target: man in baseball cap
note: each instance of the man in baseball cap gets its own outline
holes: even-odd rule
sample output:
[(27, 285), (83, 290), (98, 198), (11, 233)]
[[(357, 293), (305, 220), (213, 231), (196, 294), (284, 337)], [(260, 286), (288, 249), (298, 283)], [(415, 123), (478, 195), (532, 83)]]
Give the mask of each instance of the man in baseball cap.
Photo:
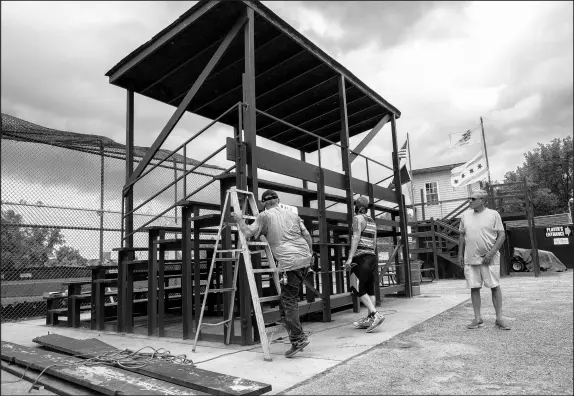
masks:
[(309, 340), (300, 322), (298, 300), (300, 286), (306, 275), (311, 262), (312, 255), (311, 251), (312, 241), (310, 234), (297, 214), (279, 206), (279, 198), (276, 192), (272, 190), (267, 190), (262, 195), (261, 200), (266, 210), (260, 213), (253, 224), (247, 225), (244, 220), (241, 213), (232, 212), (232, 215), (246, 238), (254, 237), (258, 239), (261, 234), (266, 237), (274, 257), (277, 261), (279, 271), (283, 273), (286, 280), (281, 286), (281, 293), (279, 305), (281, 319), (288, 332), (291, 344), (291, 348), (284, 353), (287, 358), (291, 358), (309, 344)]

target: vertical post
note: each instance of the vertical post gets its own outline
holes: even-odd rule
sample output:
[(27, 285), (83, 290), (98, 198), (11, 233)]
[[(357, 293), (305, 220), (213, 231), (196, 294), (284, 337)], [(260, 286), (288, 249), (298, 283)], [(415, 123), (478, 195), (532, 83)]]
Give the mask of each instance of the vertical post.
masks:
[(436, 227), (433, 216), (430, 221), (431, 227), (431, 234), (433, 261), (434, 266), (435, 270), (435, 275), (436, 279), (439, 279), (438, 266), (437, 246), (436, 245)]
[(489, 186), (491, 183), (491, 176), (488, 158), (487, 149), (484, 130), (483, 121), (482, 117), (480, 117), (480, 121), (482, 134), (482, 138), (485, 156), (487, 166), (488, 174), (488, 180)]
[(535, 226), (533, 206), (531, 190), (529, 189), (525, 178), (524, 180), (525, 196), (526, 208), (526, 212), (528, 221), (530, 238), (531, 244), (531, 254), (533, 261), (535, 277), (539, 277), (540, 273), (540, 267), (539, 258), (536, 239), (536, 231)]
[(247, 163), (248, 174), (251, 178), (251, 190), (257, 200), (258, 194), (257, 161), (254, 154), (256, 146), (256, 104), (255, 81), (255, 57), (254, 28), (255, 18), (253, 9), (248, 6), (246, 7), (247, 21), (244, 27), (244, 47), (245, 71), (243, 77), (243, 101), (245, 106), (244, 119), (245, 141), (247, 148), (247, 154), (248, 158)]
[(187, 168), (187, 143), (183, 148), (183, 176), (184, 174), (183, 183), (183, 198), (184, 200), (187, 195), (187, 174), (186, 176)]
[[(302, 221), (309, 232), (311, 236), (313, 242), (312, 222), (309, 218)], [(309, 303), (315, 301), (315, 294), (307, 288), (306, 291), (306, 301)], [(311, 200), (308, 194), (303, 194), (302, 201), (303, 207), (310, 207)], [(314, 281), (313, 273), (308, 273), (306, 280), (309, 283), (314, 287), (315, 286)], [(306, 162), (306, 154), (304, 151), (300, 151), (300, 157), (301, 161)], [(308, 181), (304, 179), (302, 183), (304, 189), (308, 189)]]
[[(134, 168), (134, 91), (131, 89), (127, 89), (127, 103), (126, 126), (126, 183), (132, 175)], [(133, 213), (130, 213), (133, 209), (133, 185), (128, 190), (125, 196), (125, 212), (129, 214), (125, 220), (125, 231), (129, 236), (133, 231)], [(133, 247), (133, 235), (130, 235), (126, 241), (126, 246), (130, 248)]]
[(403, 255), (405, 278), (405, 293), (406, 297), (412, 297), (412, 291), (410, 267), (407, 220), (407, 214), (402, 192), (402, 182), (400, 172), (398, 157), (398, 149), (396, 129), (396, 122), (395, 115), (392, 113), (391, 120), (392, 139), (393, 147), (393, 165), (395, 172), (395, 183), (396, 181), (395, 189), (396, 199), (399, 206), (400, 226), (401, 237), (403, 248)]
[(102, 140), (100, 140), (100, 154), (101, 158), (100, 163), (101, 167), (100, 172), (100, 213), (99, 211), (100, 219), (100, 265), (104, 264), (104, 251), (103, 244), (104, 230), (103, 232), (104, 224), (104, 145)]
[(323, 306), (323, 313), (322, 322), (331, 322), (330, 290), (331, 291), (330, 275), (331, 265), (329, 258), (329, 248), (328, 244), (329, 239), (325, 203), (325, 195), (324, 172), (323, 168), (319, 168), (317, 178), (317, 202), (319, 213), (318, 224), (319, 230), (320, 252), (321, 276), (321, 290)]
[(415, 219), (417, 219), (417, 215), (416, 211), (414, 189), (414, 180), (411, 161), (410, 142), (409, 134), (407, 131), (407, 148), (409, 164), (408, 165), (409, 172), (408, 172), (411, 179), (410, 181), (410, 185), (411, 197), (412, 202), (411, 202), (413, 210), (413, 215)]
[(424, 197), (424, 193), (423, 189), (420, 190), (421, 202), (421, 212), (422, 218), (421, 220), (425, 221), (425, 210)]
[[(181, 281), (182, 293), (182, 312), (183, 329), (182, 339), (193, 339), (193, 298), (192, 277), (192, 269), (191, 244), (192, 233), (191, 226), (192, 208), (187, 205), (182, 206), (182, 276)], [(194, 313), (198, 316), (198, 311)], [(195, 293), (200, 292), (196, 290)]]
[(174, 220), (177, 225), (177, 194), (178, 190), (177, 185), (177, 162), (174, 154), (173, 158), (174, 176)]
[(341, 74), (338, 79), (340, 110), (340, 119), (341, 125), (340, 134), (341, 148), (342, 168), (345, 176), (345, 186), (347, 190), (346, 200), (347, 206), (347, 223), (350, 237), (352, 234), (353, 211), (354, 205), (353, 198), (351, 166), (349, 155), (349, 136), (348, 123), (347, 106), (345, 86), (345, 78)]

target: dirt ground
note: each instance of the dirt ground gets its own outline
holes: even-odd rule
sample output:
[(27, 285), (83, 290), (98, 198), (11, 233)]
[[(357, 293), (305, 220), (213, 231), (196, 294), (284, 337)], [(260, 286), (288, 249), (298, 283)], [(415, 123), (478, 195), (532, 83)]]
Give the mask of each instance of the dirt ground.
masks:
[[(465, 326), (474, 317), (470, 300), (428, 320), (354, 358), (348, 360), (284, 392), (289, 395), (316, 394), (544, 394), (573, 394), (573, 271), (561, 273), (544, 273), (537, 279), (531, 274), (502, 278), (503, 314), (512, 328), (511, 332), (499, 330), (494, 327), (495, 316), (489, 289), (482, 289), (482, 314), (485, 324), (478, 330), (468, 330)], [(464, 280), (443, 280), (422, 286), (420, 298), (431, 298), (442, 293), (468, 293)]]

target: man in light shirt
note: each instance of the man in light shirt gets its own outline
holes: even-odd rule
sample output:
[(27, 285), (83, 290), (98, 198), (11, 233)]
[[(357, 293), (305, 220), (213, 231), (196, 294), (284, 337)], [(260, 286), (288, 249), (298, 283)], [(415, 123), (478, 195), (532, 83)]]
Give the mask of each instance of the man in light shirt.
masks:
[(467, 283), (467, 287), (471, 289), (471, 298), (475, 317), (466, 328), (475, 329), (480, 327), (484, 324), (481, 315), (481, 301), (480, 290), (483, 284), (491, 290), (493, 303), (496, 314), (495, 327), (505, 330), (511, 330), (502, 317), (502, 295), (499, 283), (500, 275), (500, 255), (499, 251), (505, 239), (505, 235), (502, 221), (498, 212), (485, 207), (488, 195), (486, 191), (480, 190), (472, 193), (470, 199), (470, 210), (463, 213), (459, 229), (460, 233), (458, 259), (460, 264), (464, 266), (464, 272)]
[(311, 250), (312, 246), (312, 237), (297, 214), (286, 209), (279, 207), (279, 199), (277, 193), (272, 190), (267, 190), (262, 195), (262, 202), (265, 208), (257, 217), (253, 224), (247, 225), (243, 219), (241, 213), (231, 213), (246, 238), (254, 237), (257, 239), (262, 235), (266, 237), (274, 257), (277, 261), (279, 271), (284, 273), (287, 282), (282, 285), (279, 305), (281, 318), (289, 334), (290, 341), (292, 345), (290, 349), (284, 353), (286, 357), (291, 358), (309, 344), (309, 340), (303, 329), (300, 321), (298, 299), (300, 286), (307, 273), (308, 268), (311, 264), (312, 256)]

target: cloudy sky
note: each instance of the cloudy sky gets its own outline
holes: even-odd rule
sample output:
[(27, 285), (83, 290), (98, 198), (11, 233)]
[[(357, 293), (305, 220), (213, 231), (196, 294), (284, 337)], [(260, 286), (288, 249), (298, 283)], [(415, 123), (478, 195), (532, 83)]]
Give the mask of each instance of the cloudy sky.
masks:
[[(413, 169), (467, 161), (480, 149), (477, 145), (461, 150), (448, 150), (449, 134), (476, 128), (483, 116), (492, 177), (501, 180), (505, 172), (523, 164), (523, 153), (556, 137), (571, 135), (573, 124), (573, 2), (567, 2), (303, 2), (263, 2), (281, 17), (336, 59), (401, 111), (402, 115), (397, 124), (400, 144), (410, 135)], [(109, 84), (104, 74), (121, 59), (189, 9), (196, 2), (1, 2), (1, 80), (2, 112), (48, 127), (83, 133), (104, 135), (124, 144), (125, 137), (125, 91)], [(136, 96), (136, 145), (150, 145), (175, 108)], [(390, 165), (390, 126), (386, 126), (364, 153)], [(166, 145), (172, 147), (208, 121), (200, 117), (186, 115)], [(352, 148), (362, 139), (359, 135), (351, 140)], [(221, 128), (215, 137), (229, 133)]]

